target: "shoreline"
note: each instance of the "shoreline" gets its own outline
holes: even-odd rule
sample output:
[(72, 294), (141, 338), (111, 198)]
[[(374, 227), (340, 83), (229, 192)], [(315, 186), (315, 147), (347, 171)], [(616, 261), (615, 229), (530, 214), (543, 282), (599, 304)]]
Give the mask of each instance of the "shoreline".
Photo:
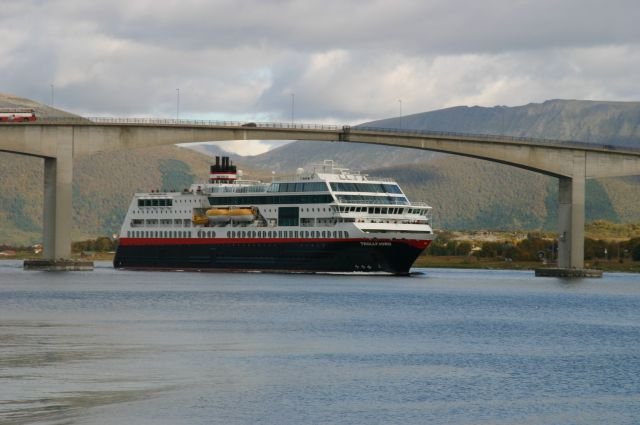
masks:
[[(434, 256), (427, 254), (419, 257), (414, 263), (413, 267), (430, 268), (486, 269), (503, 270), (532, 270), (549, 267), (553, 267), (555, 265), (550, 263), (545, 264), (540, 261), (506, 261), (493, 258), (479, 258), (472, 256)], [(600, 270), (607, 272), (615, 272), (640, 273), (640, 261), (634, 261), (627, 259), (621, 264), (617, 259), (605, 260), (585, 261), (585, 268)]]
[[(539, 261), (506, 261), (493, 258), (480, 258), (472, 256), (434, 256), (428, 254), (419, 256), (412, 267), (425, 268), (477, 269), (488, 270), (533, 270), (548, 267), (553, 267), (553, 264), (544, 264)], [(621, 264), (617, 259), (608, 260), (586, 261), (584, 267), (610, 272), (640, 273), (640, 261), (634, 261), (627, 259)], [(94, 261), (102, 261), (113, 262), (114, 253), (96, 253), (89, 256), (76, 254), (72, 255), (72, 259)], [(0, 261), (5, 260), (13, 260), (40, 259), (41, 257), (28, 253), (18, 253), (14, 256), (6, 256), (0, 257)]]

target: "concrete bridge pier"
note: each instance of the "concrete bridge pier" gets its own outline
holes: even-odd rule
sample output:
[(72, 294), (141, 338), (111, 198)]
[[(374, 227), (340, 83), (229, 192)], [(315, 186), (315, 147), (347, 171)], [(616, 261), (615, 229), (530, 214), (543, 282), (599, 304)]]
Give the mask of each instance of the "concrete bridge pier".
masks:
[(603, 273), (599, 270), (584, 269), (584, 244), (586, 173), (586, 156), (582, 153), (574, 153), (572, 177), (559, 177), (558, 205), (558, 268), (540, 269), (535, 270), (536, 276), (549, 277), (601, 277)]
[(43, 258), (48, 260), (67, 259), (71, 257), (71, 253), (72, 205), (72, 164), (66, 163), (65, 158), (45, 158), (44, 171), (44, 200), (43, 223)]
[(44, 157), (44, 191), (43, 214), (43, 259), (24, 260), (24, 270), (64, 271), (93, 270), (93, 262), (84, 260), (72, 260), (71, 255), (71, 235), (73, 219), (72, 200), (73, 151), (72, 140), (58, 141), (57, 158)]
[(558, 257), (558, 267), (566, 269), (584, 269), (584, 233), (585, 211), (585, 181), (584, 177), (564, 178), (559, 178), (559, 206), (558, 210), (559, 228)]

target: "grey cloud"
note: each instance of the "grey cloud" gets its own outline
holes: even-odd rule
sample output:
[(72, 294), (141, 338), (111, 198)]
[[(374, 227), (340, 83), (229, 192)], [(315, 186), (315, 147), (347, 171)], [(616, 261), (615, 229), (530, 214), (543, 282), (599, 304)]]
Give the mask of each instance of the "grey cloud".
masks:
[(121, 0), (90, 2), (82, 0), (27, 1), (8, 4), (0, 16), (0, 34), (5, 42), (0, 48), (0, 91), (48, 101), (51, 83), (55, 84), (57, 106), (85, 114), (175, 116), (176, 88), (180, 88), (182, 116), (290, 120), (290, 93), (295, 93), (297, 120), (332, 120), (342, 124), (398, 114), (398, 99), (402, 99), (405, 114), (459, 104), (517, 104), (557, 97), (602, 98), (613, 100), (632, 100), (640, 98), (640, 82), (634, 71), (640, 66), (639, 8), (635, 1), (509, 1), (364, 1), (331, 1), (185, 0), (181, 1)]
[(640, 17), (640, 8), (634, 0), (603, 1), (567, 0), (512, 1), (498, 0), (480, 1), (452, 0), (413, 1), (409, 0), (387, 1), (276, 1), (230, 0), (213, 1), (191, 0), (158, 3), (114, 0), (107, 9), (101, 1), (93, 9), (84, 5), (85, 15), (74, 14), (76, 18), (95, 21), (103, 32), (119, 37), (148, 44), (170, 46), (197, 50), (211, 44), (232, 48), (243, 46), (268, 46), (281, 49), (322, 51), (332, 49), (391, 49), (415, 53), (437, 54), (526, 50), (557, 47), (636, 43), (640, 40), (640, 33), (635, 29)]

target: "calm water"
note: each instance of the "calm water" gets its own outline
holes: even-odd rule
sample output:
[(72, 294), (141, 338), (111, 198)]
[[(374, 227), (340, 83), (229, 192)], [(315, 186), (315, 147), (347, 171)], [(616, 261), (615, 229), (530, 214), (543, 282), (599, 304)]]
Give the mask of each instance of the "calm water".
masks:
[(640, 275), (608, 274), (602, 279), (571, 281), (533, 277), (531, 272), (426, 270), (424, 275), (402, 278), (387, 277), (139, 272), (113, 271), (106, 262), (90, 273), (47, 273), (22, 271), (20, 262), (0, 261), (0, 424), (15, 424), (517, 424), (640, 424)]

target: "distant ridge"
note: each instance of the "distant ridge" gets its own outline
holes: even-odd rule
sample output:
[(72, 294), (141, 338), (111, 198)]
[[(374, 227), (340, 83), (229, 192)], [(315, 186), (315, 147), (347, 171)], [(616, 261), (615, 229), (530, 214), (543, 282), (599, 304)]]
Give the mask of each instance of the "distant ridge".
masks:
[(568, 140), (623, 146), (640, 147), (640, 102), (624, 102), (569, 100), (556, 99), (514, 107), (498, 106), (493, 107), (461, 106), (405, 116), (401, 118), (397, 117), (370, 122), (366, 126), (386, 128), (407, 128), (425, 130), (459, 132)]

